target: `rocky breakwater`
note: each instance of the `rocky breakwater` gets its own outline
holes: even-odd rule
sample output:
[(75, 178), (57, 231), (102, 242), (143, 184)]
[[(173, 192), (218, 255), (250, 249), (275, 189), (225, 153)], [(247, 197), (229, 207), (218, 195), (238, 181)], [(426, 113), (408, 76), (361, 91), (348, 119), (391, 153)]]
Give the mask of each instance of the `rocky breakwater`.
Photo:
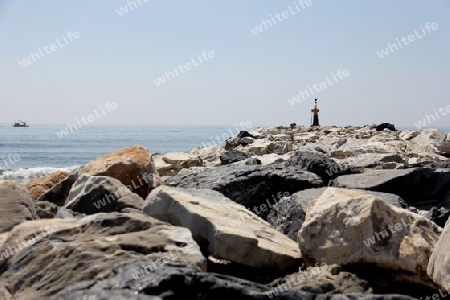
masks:
[(51, 174), (22, 186), (14, 182), (0, 181), (0, 299), (217, 299), (228, 297), (239, 299), (404, 299), (444, 297), (450, 293), (448, 258), (450, 183), (446, 149), (447, 135), (436, 130), (406, 131), (391, 131), (392, 126), (374, 127), (263, 127), (227, 140), (226, 145), (195, 149), (188, 153), (171, 153), (154, 156), (147, 149), (137, 146), (118, 150), (98, 158), (73, 174)]

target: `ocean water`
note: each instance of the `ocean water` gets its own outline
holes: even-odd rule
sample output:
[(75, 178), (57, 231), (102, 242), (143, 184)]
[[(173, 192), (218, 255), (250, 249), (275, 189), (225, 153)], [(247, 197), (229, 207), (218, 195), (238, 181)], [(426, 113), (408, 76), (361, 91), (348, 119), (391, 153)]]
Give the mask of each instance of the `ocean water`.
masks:
[[(0, 125), (0, 179), (13, 179), (23, 182), (46, 174), (56, 170), (72, 171), (102, 155), (118, 149), (136, 145), (144, 146), (153, 153), (187, 152), (197, 147), (208, 145), (224, 145), (227, 136), (236, 136), (242, 128), (238, 128), (234, 125), (226, 126), (159, 126), (141, 125), (137, 126), (127, 125), (90, 125), (74, 130), (61, 138), (57, 134), (67, 125), (33, 125), (27, 128), (15, 128), (9, 125)], [(450, 127), (438, 128), (445, 132), (450, 132)], [(416, 129), (398, 126), (399, 130)], [(258, 126), (253, 126), (250, 130)]]
[[(187, 152), (197, 147), (209, 144), (214, 146), (213, 141), (218, 145), (224, 144), (223, 138), (224, 134), (236, 136), (239, 132), (234, 125), (226, 126), (148, 126), (142, 125), (138, 126), (124, 125), (93, 125), (82, 127), (61, 138), (56, 133), (63, 129), (66, 125), (35, 125), (25, 128), (15, 128), (10, 125), (0, 125), (0, 179), (14, 179), (23, 182), (43, 175), (56, 170), (72, 171), (102, 155), (118, 149), (136, 145), (144, 146), (153, 153)], [(219, 137), (220, 144), (216, 139)]]

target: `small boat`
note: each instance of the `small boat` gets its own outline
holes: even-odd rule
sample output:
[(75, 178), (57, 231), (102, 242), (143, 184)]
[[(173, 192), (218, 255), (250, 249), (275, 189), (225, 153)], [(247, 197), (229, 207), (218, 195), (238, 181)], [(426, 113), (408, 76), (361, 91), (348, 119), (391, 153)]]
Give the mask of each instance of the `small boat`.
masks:
[(15, 122), (13, 126), (14, 127), (29, 127), (29, 125), (27, 125), (26, 121), (20, 121), (19, 119), (19, 122)]

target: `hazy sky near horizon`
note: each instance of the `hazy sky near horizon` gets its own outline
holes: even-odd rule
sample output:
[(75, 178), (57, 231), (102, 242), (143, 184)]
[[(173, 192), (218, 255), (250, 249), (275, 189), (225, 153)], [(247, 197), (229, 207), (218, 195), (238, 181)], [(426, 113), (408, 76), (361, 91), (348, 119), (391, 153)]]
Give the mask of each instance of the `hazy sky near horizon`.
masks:
[[(314, 98), (319, 97), (320, 119), (323, 125), (357, 125), (388, 122), (401, 126), (411, 126), (436, 110), (450, 105), (450, 2), (446, 0), (424, 1), (413, 0), (379, 1), (343, 0), (311, 0), (312, 4), (303, 8), (295, 1), (239, 0), (217, 1), (211, 0), (173, 1), (140, 0), (141, 4), (131, 10), (125, 0), (96, 1), (18, 0), (0, 0), (0, 96), (1, 102), (0, 123), (11, 123), (17, 119), (25, 119), (30, 123), (71, 123), (98, 110), (107, 102), (117, 102), (118, 108), (94, 120), (95, 124), (225, 125), (248, 121), (254, 124), (287, 125), (293, 122), (308, 125)], [(184, 65), (193, 61), (199, 65), (158, 86), (153, 82), (167, 72), (174, 72), (173, 66)], [(32, 53), (56, 43), (57, 38), (63, 46), (24, 67), (19, 64)], [(287, 101), (321, 81), (327, 86), (308, 98), (292, 105)], [(277, 23), (255, 35), (252, 30), (264, 20), (271, 20), (271, 14)], [(445, 116), (439, 113), (440, 118), (430, 126), (450, 126), (450, 113)], [(421, 37), (399, 47), (396, 41), (415, 33), (415, 29)], [(397, 48), (381, 59), (377, 54), (389, 44), (397, 44)], [(197, 56), (204, 51), (214, 51), (215, 56), (200, 64)], [(79, 31), (79, 38), (64, 44), (62, 36)], [(437, 23), (438, 28), (424, 35), (420, 26), (424, 27), (428, 23)], [(350, 75), (334, 82), (333, 74), (347, 69)], [(126, 5), (129, 11), (121, 16), (115, 11)], [(287, 18), (280, 22), (275, 15), (284, 11)], [(334, 85), (326, 84), (327, 76)]]

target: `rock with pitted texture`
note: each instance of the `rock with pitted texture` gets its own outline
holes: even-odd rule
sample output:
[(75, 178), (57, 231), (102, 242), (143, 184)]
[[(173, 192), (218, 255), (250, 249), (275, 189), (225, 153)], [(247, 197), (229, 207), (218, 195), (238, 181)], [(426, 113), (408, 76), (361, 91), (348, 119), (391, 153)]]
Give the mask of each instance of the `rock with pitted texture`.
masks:
[(124, 209), (129, 208), (139, 209), (142, 207), (143, 199), (129, 189), (118, 180), (107, 176), (95, 176), (81, 175), (71, 188), (65, 207), (79, 213), (92, 214), (103, 212), (120, 212)]
[[(0, 247), (0, 254), (8, 253), (7, 257), (0, 262), (0, 299), (46, 299), (69, 286), (77, 285), (81, 282), (88, 281), (92, 283), (98, 282), (113, 275), (115, 265), (125, 261), (145, 259), (154, 261), (150, 267), (143, 270), (146, 271), (150, 269), (156, 270), (163, 267), (164, 263), (186, 264), (199, 271), (206, 271), (206, 260), (201, 253), (199, 246), (195, 243), (189, 230), (171, 225), (141, 214), (130, 214), (111, 213), (91, 215), (82, 219), (54, 219), (31, 221), (25, 222), (14, 228)], [(146, 278), (146, 273), (140, 268), (147, 266), (140, 264), (136, 264), (126, 274), (127, 278), (135, 277), (140, 278)], [(8, 249), (22, 245), (21, 249), (14, 250), (10, 255)], [(28, 241), (32, 238), (31, 245), (23, 245), (23, 241)]]
[(139, 146), (135, 146), (127, 148), (121, 149), (102, 156), (96, 159), (85, 166), (78, 173), (94, 176), (107, 176), (112, 177), (120, 181), (127, 186), (139, 186), (134, 190), (138, 195), (144, 198), (155, 188), (161, 184), (161, 180), (153, 162), (152, 155), (146, 148)]
[[(267, 221), (276, 229), (286, 235), (293, 240), (297, 241), (297, 234), (303, 223), (309, 206), (324, 193), (327, 188), (319, 188), (317, 189), (309, 189), (298, 192), (286, 197), (284, 197), (274, 205), (267, 217)], [(401, 197), (393, 194), (383, 193), (368, 191), (360, 191), (377, 196), (391, 204), (401, 208), (406, 208), (408, 207)]]
[(38, 217), (42, 219), (54, 218), (57, 213), (58, 207), (58, 206), (50, 202), (46, 201), (35, 201), (34, 204), (35, 209)]
[(55, 204), (59, 206), (64, 206), (69, 193), (74, 183), (78, 178), (78, 173), (73, 173), (66, 178), (61, 181), (54, 186), (36, 200), (37, 202), (46, 201)]
[(328, 188), (314, 203), (308, 210), (303, 224), (298, 234), (298, 241), (303, 258), (310, 264), (315, 262), (340, 265), (373, 264), (385, 269), (405, 271), (404, 280), (432, 287), (434, 286), (426, 274), (429, 259), (434, 248), (438, 241), (441, 230), (436, 224), (417, 214), (391, 205), (377, 196), (358, 191), (344, 189)]

